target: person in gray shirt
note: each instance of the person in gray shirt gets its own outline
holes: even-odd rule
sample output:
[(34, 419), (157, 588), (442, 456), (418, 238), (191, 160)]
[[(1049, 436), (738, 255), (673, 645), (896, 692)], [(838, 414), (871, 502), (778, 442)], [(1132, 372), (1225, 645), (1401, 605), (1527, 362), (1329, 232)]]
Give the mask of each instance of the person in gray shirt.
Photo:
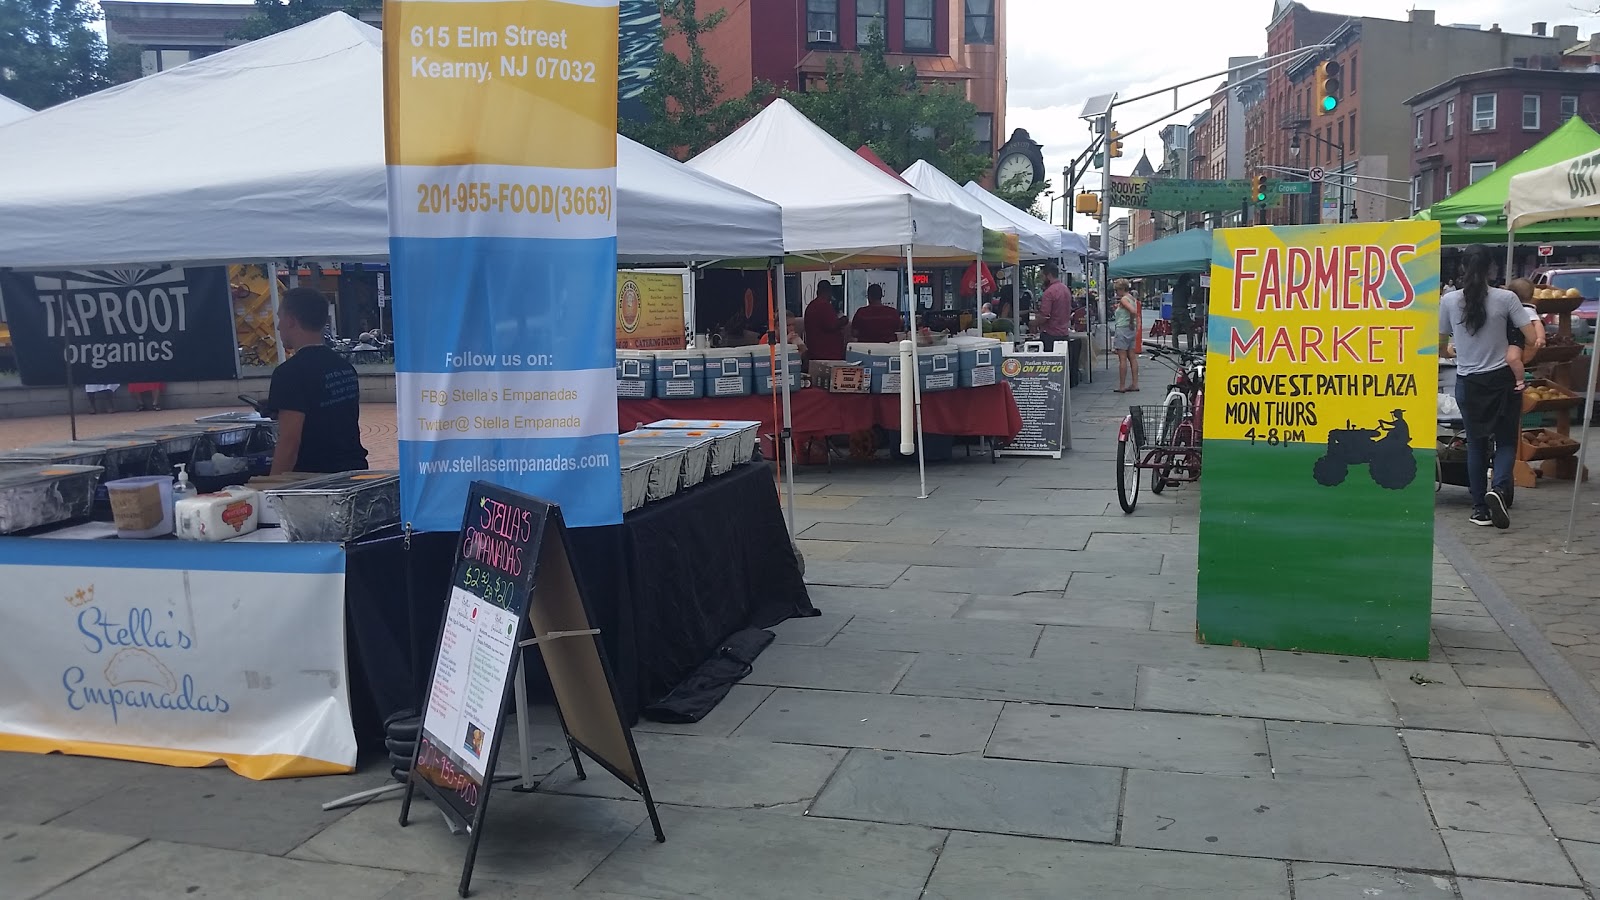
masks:
[[(1457, 359), (1456, 397), (1465, 422), (1469, 487), (1473, 508), (1470, 520), (1473, 524), (1508, 529), (1521, 408), (1512, 371), (1507, 362), (1508, 328), (1519, 328), (1531, 348), (1543, 346), (1543, 336), (1533, 323), (1533, 317), (1514, 292), (1488, 287), (1491, 252), (1480, 245), (1467, 251), (1462, 289), (1445, 294), (1440, 301), (1441, 354)], [(1493, 483), (1489, 484), (1488, 468), (1492, 457)]]

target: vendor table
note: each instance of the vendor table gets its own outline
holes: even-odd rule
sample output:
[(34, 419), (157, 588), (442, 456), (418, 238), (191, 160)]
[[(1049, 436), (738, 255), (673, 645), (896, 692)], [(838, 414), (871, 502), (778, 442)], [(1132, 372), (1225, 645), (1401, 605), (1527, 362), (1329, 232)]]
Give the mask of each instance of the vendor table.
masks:
[[(641, 708), (665, 695), (709, 657), (729, 634), (748, 627), (769, 627), (793, 616), (815, 615), (783, 519), (770, 467), (753, 463), (680, 494), (629, 513), (621, 525), (571, 530), (575, 568), (584, 586), (614, 674), (624, 721), (633, 724)], [(406, 587), (408, 561), (403, 537), (390, 532), (351, 545), (348, 572), (348, 611), (356, 680), (369, 685), (378, 720), (400, 709), (416, 707), (444, 610), (455, 545), (454, 534), (412, 535), (409, 556), (411, 586)], [(541, 667), (528, 666), (530, 678), (542, 678)]]
[[(446, 603), (457, 537), (454, 533), (402, 535), (395, 529), (346, 544), (287, 543), (275, 528), (223, 543), (114, 540), (109, 523), (91, 523), (37, 536), (0, 538), (0, 630), (20, 638), (0, 658), (0, 750), (76, 753), (190, 767), (221, 761), (252, 779), (350, 772), (359, 745), (382, 747), (382, 720), (397, 710), (418, 707)], [(571, 530), (575, 565), (600, 628), (627, 723), (694, 671), (731, 633), (814, 613), (789, 540), (770, 468), (754, 463), (628, 515), (618, 526)], [(527, 666), (537, 692), (543, 667)]]
[[(1022, 420), (1008, 384), (1000, 384), (922, 394), (923, 431), (927, 434), (1013, 439), (1022, 429)], [(832, 435), (851, 434), (877, 426), (892, 430), (900, 429), (899, 394), (842, 394), (807, 388), (791, 393), (793, 432), (797, 444)], [(763, 435), (777, 432), (773, 396), (756, 396), (689, 399), (618, 399), (619, 425), (625, 430), (664, 419), (695, 419), (761, 421)]]

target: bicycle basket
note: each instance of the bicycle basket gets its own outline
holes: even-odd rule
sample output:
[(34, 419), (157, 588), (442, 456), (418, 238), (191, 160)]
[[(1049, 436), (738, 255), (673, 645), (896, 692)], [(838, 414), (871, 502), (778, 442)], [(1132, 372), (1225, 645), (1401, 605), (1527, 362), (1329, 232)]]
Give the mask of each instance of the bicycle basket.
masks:
[(1152, 447), (1165, 434), (1169, 412), (1165, 406), (1156, 405), (1130, 406), (1131, 432), (1138, 447)]

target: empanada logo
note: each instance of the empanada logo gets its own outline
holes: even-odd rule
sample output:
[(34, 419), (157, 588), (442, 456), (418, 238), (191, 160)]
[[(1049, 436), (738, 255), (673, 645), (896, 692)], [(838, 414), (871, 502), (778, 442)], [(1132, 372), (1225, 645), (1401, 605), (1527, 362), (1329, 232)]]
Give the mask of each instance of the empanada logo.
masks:
[(120, 650), (114, 654), (106, 666), (104, 672), (107, 683), (115, 687), (133, 683), (148, 684), (162, 689), (168, 693), (178, 690), (178, 681), (172, 672), (147, 650), (129, 647)]

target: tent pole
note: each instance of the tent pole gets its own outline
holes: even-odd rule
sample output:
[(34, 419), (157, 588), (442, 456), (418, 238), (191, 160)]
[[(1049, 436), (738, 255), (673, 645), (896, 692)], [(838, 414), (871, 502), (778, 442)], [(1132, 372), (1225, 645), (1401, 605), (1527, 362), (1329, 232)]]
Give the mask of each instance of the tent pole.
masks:
[(687, 335), (686, 346), (693, 348), (695, 344), (697, 332), (697, 319), (696, 314), (698, 273), (693, 262), (688, 265), (689, 289), (689, 304), (687, 310)]
[[(68, 404), (70, 440), (74, 441), (78, 440), (75, 409), (74, 384), (72, 373), (71, 347), (64, 326), (62, 332), (63, 357), (66, 391)], [(60, 306), (56, 312), (58, 322), (64, 322), (67, 298), (67, 282), (64, 271), (59, 273), (60, 287)], [(92, 412), (95, 408), (92, 395), (89, 400)]]
[(1577, 468), (1573, 481), (1573, 488), (1567, 532), (1563, 550), (1569, 552), (1574, 535), (1579, 494), (1585, 471), (1585, 455), (1595, 401), (1595, 382), (1597, 370), (1600, 370), (1600, 352), (1592, 351), (1586, 393), (1586, 403), (1583, 409), (1584, 423), (1580, 438)]
[[(274, 363), (281, 363), (286, 361), (286, 357), (281, 334), (279, 313), (280, 299), (278, 273), (278, 263), (272, 262), (266, 268), (266, 272), (269, 283), (269, 299), (272, 316), (272, 328), (276, 346), (274, 350)], [(391, 316), (391, 327), (393, 321)]]
[[(920, 488), (919, 499), (927, 499), (924, 444), (922, 426), (922, 392), (920, 384), (920, 370), (917, 353), (918, 335), (916, 297), (912, 282), (913, 274), (913, 245), (908, 244), (904, 247), (906, 271), (905, 283), (908, 302), (910, 334), (912, 353), (912, 368), (910, 373), (902, 372), (902, 378), (911, 377), (915, 409), (915, 425)], [(907, 423), (901, 422), (902, 430)]]
[(779, 440), (783, 446), (783, 456), (785, 463), (785, 484), (787, 523), (792, 543), (795, 539), (794, 447), (792, 439), (792, 415), (788, 345), (787, 340), (787, 305), (784, 261), (780, 257), (775, 268), (777, 311), (776, 334), (773, 339), (773, 346), (781, 350), (777, 372), (781, 380), (782, 420), (779, 431)]

